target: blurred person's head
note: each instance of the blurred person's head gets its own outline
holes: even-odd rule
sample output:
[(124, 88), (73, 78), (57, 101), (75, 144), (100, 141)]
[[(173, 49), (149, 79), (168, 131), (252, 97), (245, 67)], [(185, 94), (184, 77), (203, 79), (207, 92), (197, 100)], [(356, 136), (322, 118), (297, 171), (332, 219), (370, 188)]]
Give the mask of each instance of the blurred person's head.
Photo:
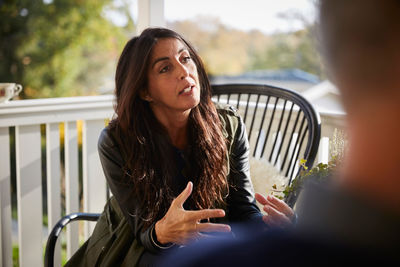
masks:
[(337, 84), (343, 95), (343, 99), (347, 109), (351, 108), (354, 102), (366, 98), (388, 96), (400, 93), (400, 1), (396, 0), (320, 0), (319, 32), (321, 48), (331, 79)]
[(374, 196), (374, 201), (382, 202), (399, 210), (400, 204), (400, 196), (397, 191), (400, 184), (399, 174), (400, 158), (398, 136), (400, 128), (400, 0), (320, 0), (319, 29), (321, 50), (331, 78), (341, 92), (344, 105), (347, 111), (347, 129), (349, 144), (347, 154), (342, 167), (342, 181), (359, 192), (365, 191), (369, 197)]

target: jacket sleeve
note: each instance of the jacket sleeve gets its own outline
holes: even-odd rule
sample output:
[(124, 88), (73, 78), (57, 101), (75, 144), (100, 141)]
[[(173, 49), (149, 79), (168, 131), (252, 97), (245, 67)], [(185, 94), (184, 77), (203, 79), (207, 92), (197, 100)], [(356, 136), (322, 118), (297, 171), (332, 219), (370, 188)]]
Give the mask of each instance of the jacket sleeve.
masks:
[(228, 179), (230, 184), (230, 192), (227, 199), (229, 219), (232, 222), (247, 222), (258, 223), (262, 222), (262, 215), (256, 203), (253, 186), (250, 178), (249, 155), (249, 144), (245, 127), (241, 117), (237, 116), (238, 121), (238, 125), (233, 139), (229, 157), (229, 162), (230, 170)]
[(154, 253), (156, 253), (162, 250), (161, 246), (157, 245), (151, 235), (154, 225), (152, 225), (142, 232), (143, 226), (143, 221), (139, 216), (135, 215), (138, 203), (135, 196), (132, 195), (133, 185), (126, 174), (125, 176), (123, 169), (124, 161), (120, 150), (109, 132), (108, 128), (105, 128), (101, 134), (98, 143), (98, 150), (100, 159), (108, 185), (113, 195), (117, 201), (123, 213), (131, 227), (134, 235), (143, 246), (148, 250)]

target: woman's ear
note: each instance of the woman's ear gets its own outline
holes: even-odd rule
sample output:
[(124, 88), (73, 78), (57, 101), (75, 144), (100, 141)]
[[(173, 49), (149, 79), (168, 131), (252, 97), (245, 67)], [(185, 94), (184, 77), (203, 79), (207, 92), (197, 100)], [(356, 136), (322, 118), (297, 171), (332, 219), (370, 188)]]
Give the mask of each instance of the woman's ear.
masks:
[(139, 94), (141, 99), (148, 102), (152, 102), (153, 100), (146, 89), (141, 89), (143, 90), (140, 90)]

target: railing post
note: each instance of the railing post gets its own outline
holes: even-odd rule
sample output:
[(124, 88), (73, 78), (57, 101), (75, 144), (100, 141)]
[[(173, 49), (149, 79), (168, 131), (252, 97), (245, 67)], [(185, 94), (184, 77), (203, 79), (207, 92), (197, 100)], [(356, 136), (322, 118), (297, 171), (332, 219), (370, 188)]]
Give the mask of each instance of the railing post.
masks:
[(326, 164), (329, 162), (330, 158), (330, 153), (329, 148), (330, 138), (328, 137), (321, 137), (319, 149), (318, 158), (318, 163), (322, 163)]
[[(61, 217), (61, 199), (60, 180), (61, 176), (60, 155), (60, 138), (59, 123), (47, 123), (46, 126), (46, 158), (47, 180), (47, 193), (48, 228), (50, 233), (52, 229)], [(54, 258), (55, 266), (61, 266), (61, 248), (60, 243), (62, 242), (57, 242)]]
[[(83, 176), (83, 204), (84, 212), (101, 213), (106, 202), (107, 190), (105, 177), (101, 165), (97, 148), (98, 139), (101, 132), (105, 126), (105, 119), (100, 120), (87, 120), (83, 122), (82, 132)], [(94, 230), (95, 223), (89, 222), (85, 222), (85, 227), (84, 234), (86, 240)]]
[(6, 155), (10, 155), (10, 150), (9, 127), (0, 127), (0, 150), (3, 156), (0, 162), (0, 266), (8, 267), (12, 267), (12, 229), (11, 224), (12, 220), (11, 215), (11, 196), (10, 192), (11, 188), (10, 183), (10, 158)]
[[(70, 122), (65, 122), (64, 127), (64, 136), (65, 158), (65, 179), (66, 211), (66, 215), (74, 212), (79, 212), (79, 184), (78, 177), (79, 179), (78, 165), (78, 139), (76, 121)], [(67, 258), (70, 258), (73, 254), (79, 247), (78, 224), (74, 223), (67, 226)]]
[(42, 179), (41, 170), (41, 146), (40, 125), (36, 124), (37, 125), (16, 126), (15, 131), (16, 155), (17, 200), (18, 208), (18, 227), (19, 233), (18, 237), (19, 243), (19, 267), (32, 266), (43, 266), (43, 259), (42, 255), (43, 251), (42, 244), (43, 225), (42, 221), (43, 217), (42, 208), (42, 190), (41, 183)]

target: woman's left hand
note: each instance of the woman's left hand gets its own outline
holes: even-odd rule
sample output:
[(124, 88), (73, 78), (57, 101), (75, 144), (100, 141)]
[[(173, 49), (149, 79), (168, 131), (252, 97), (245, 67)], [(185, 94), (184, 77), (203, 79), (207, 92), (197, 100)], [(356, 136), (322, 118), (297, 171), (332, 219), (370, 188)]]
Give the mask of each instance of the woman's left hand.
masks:
[(274, 227), (285, 227), (289, 226), (293, 224), (293, 219), (295, 215), (294, 211), (283, 201), (271, 195), (269, 195), (266, 197), (258, 193), (255, 194), (256, 199), (259, 203), (263, 205), (263, 209), (267, 214), (263, 216), (263, 221), (268, 225)]

